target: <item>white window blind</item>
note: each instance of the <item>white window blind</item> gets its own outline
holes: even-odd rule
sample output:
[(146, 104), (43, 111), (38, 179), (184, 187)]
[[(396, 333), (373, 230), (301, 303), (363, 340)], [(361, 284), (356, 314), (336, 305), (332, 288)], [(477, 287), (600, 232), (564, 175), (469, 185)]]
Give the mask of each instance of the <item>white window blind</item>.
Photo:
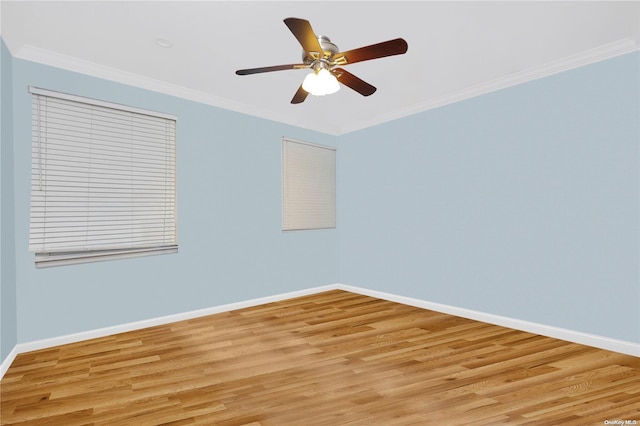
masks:
[(30, 251), (35, 252), (38, 267), (165, 253), (177, 251), (176, 212), (176, 157), (175, 152), (176, 118), (170, 115), (29, 87), (32, 98), (32, 173), (30, 227)]
[(283, 230), (294, 230), (336, 228), (336, 148), (300, 142), (289, 139), (282, 139), (282, 180)]

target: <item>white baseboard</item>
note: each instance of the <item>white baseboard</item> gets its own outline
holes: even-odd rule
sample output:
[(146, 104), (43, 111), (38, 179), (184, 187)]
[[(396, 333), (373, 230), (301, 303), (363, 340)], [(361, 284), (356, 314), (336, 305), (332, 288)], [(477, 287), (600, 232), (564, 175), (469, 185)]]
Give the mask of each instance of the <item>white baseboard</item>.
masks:
[(0, 379), (3, 379), (2, 378), (18, 354), (19, 352), (18, 346), (17, 345), (13, 347), (13, 348), (9, 353), (5, 359), (0, 364)]
[(417, 307), (470, 319), (554, 338), (603, 349), (625, 354), (640, 357), (640, 343), (619, 340), (606, 337), (522, 320), (448, 305), (441, 304), (403, 296), (338, 283), (338, 288), (347, 291)]
[(81, 341), (170, 323), (260, 305), (337, 289), (439, 312), (537, 334), (634, 356), (640, 357), (640, 344), (556, 327), (447, 305), (422, 300), (344, 284), (337, 283), (271, 296), (253, 299), (197, 310), (113, 326), (29, 342), (17, 344), (0, 365), (0, 379), (2, 378), (18, 354)]
[(0, 365), (0, 379), (2, 378), (18, 354), (91, 339), (161, 325), (244, 308), (260, 305), (337, 289), (339, 285), (333, 284), (259, 298), (222, 305), (144, 320), (65, 335), (23, 343), (18, 343)]

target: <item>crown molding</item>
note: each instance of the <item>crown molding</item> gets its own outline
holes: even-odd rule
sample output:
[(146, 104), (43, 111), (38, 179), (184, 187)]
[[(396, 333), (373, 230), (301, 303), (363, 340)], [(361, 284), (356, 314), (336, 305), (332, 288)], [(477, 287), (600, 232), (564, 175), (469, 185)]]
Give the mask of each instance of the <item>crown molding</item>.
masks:
[(629, 37), (551, 62), (479, 84), (413, 105), (390, 114), (379, 116), (374, 120), (358, 123), (353, 126), (346, 127), (341, 129), (341, 134), (352, 132), (429, 110), (485, 94), (570, 70), (640, 50), (640, 45)]
[[(28, 45), (23, 45), (13, 54), (14, 58), (33, 62), (127, 85), (152, 91), (184, 99), (249, 115), (297, 126), (290, 119), (288, 115), (276, 114), (272, 111), (263, 111), (254, 106), (238, 102), (201, 91), (174, 84), (89, 61)], [(326, 133), (323, 129), (311, 129)]]
[[(327, 128), (321, 127), (309, 129), (327, 134), (337, 136), (360, 130), (474, 97), (573, 69), (618, 56), (640, 50), (638, 43), (628, 37), (611, 43), (535, 67), (492, 80), (403, 108), (393, 113), (380, 115), (371, 120), (361, 121), (337, 129), (331, 126)], [(290, 116), (263, 110), (251, 105), (241, 103), (207, 93), (136, 74), (32, 46), (26, 45), (18, 49), (14, 57), (103, 79), (137, 87), (209, 105), (290, 125), (300, 127), (298, 123), (292, 121)]]

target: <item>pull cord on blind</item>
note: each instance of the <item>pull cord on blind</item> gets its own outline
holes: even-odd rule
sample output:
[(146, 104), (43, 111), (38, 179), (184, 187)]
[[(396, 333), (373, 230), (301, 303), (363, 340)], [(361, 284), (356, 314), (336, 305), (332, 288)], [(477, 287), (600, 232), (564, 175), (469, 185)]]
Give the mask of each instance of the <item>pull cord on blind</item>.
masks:
[(110, 259), (177, 252), (176, 161), (176, 116), (30, 87), (32, 98), (32, 172), (29, 250), (36, 253), (36, 266), (43, 267)]

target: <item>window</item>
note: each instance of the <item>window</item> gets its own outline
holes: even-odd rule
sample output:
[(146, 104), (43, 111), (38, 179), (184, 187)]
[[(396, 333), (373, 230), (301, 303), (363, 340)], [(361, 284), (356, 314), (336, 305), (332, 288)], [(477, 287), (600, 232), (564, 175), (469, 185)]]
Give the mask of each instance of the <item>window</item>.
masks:
[(336, 149), (334, 148), (286, 139), (282, 140), (282, 178), (283, 230), (292, 230), (336, 228)]
[(31, 87), (32, 100), (32, 176), (29, 250), (36, 254), (36, 267), (43, 267), (128, 257), (177, 252), (176, 211), (176, 163), (175, 148), (176, 118), (169, 115)]

